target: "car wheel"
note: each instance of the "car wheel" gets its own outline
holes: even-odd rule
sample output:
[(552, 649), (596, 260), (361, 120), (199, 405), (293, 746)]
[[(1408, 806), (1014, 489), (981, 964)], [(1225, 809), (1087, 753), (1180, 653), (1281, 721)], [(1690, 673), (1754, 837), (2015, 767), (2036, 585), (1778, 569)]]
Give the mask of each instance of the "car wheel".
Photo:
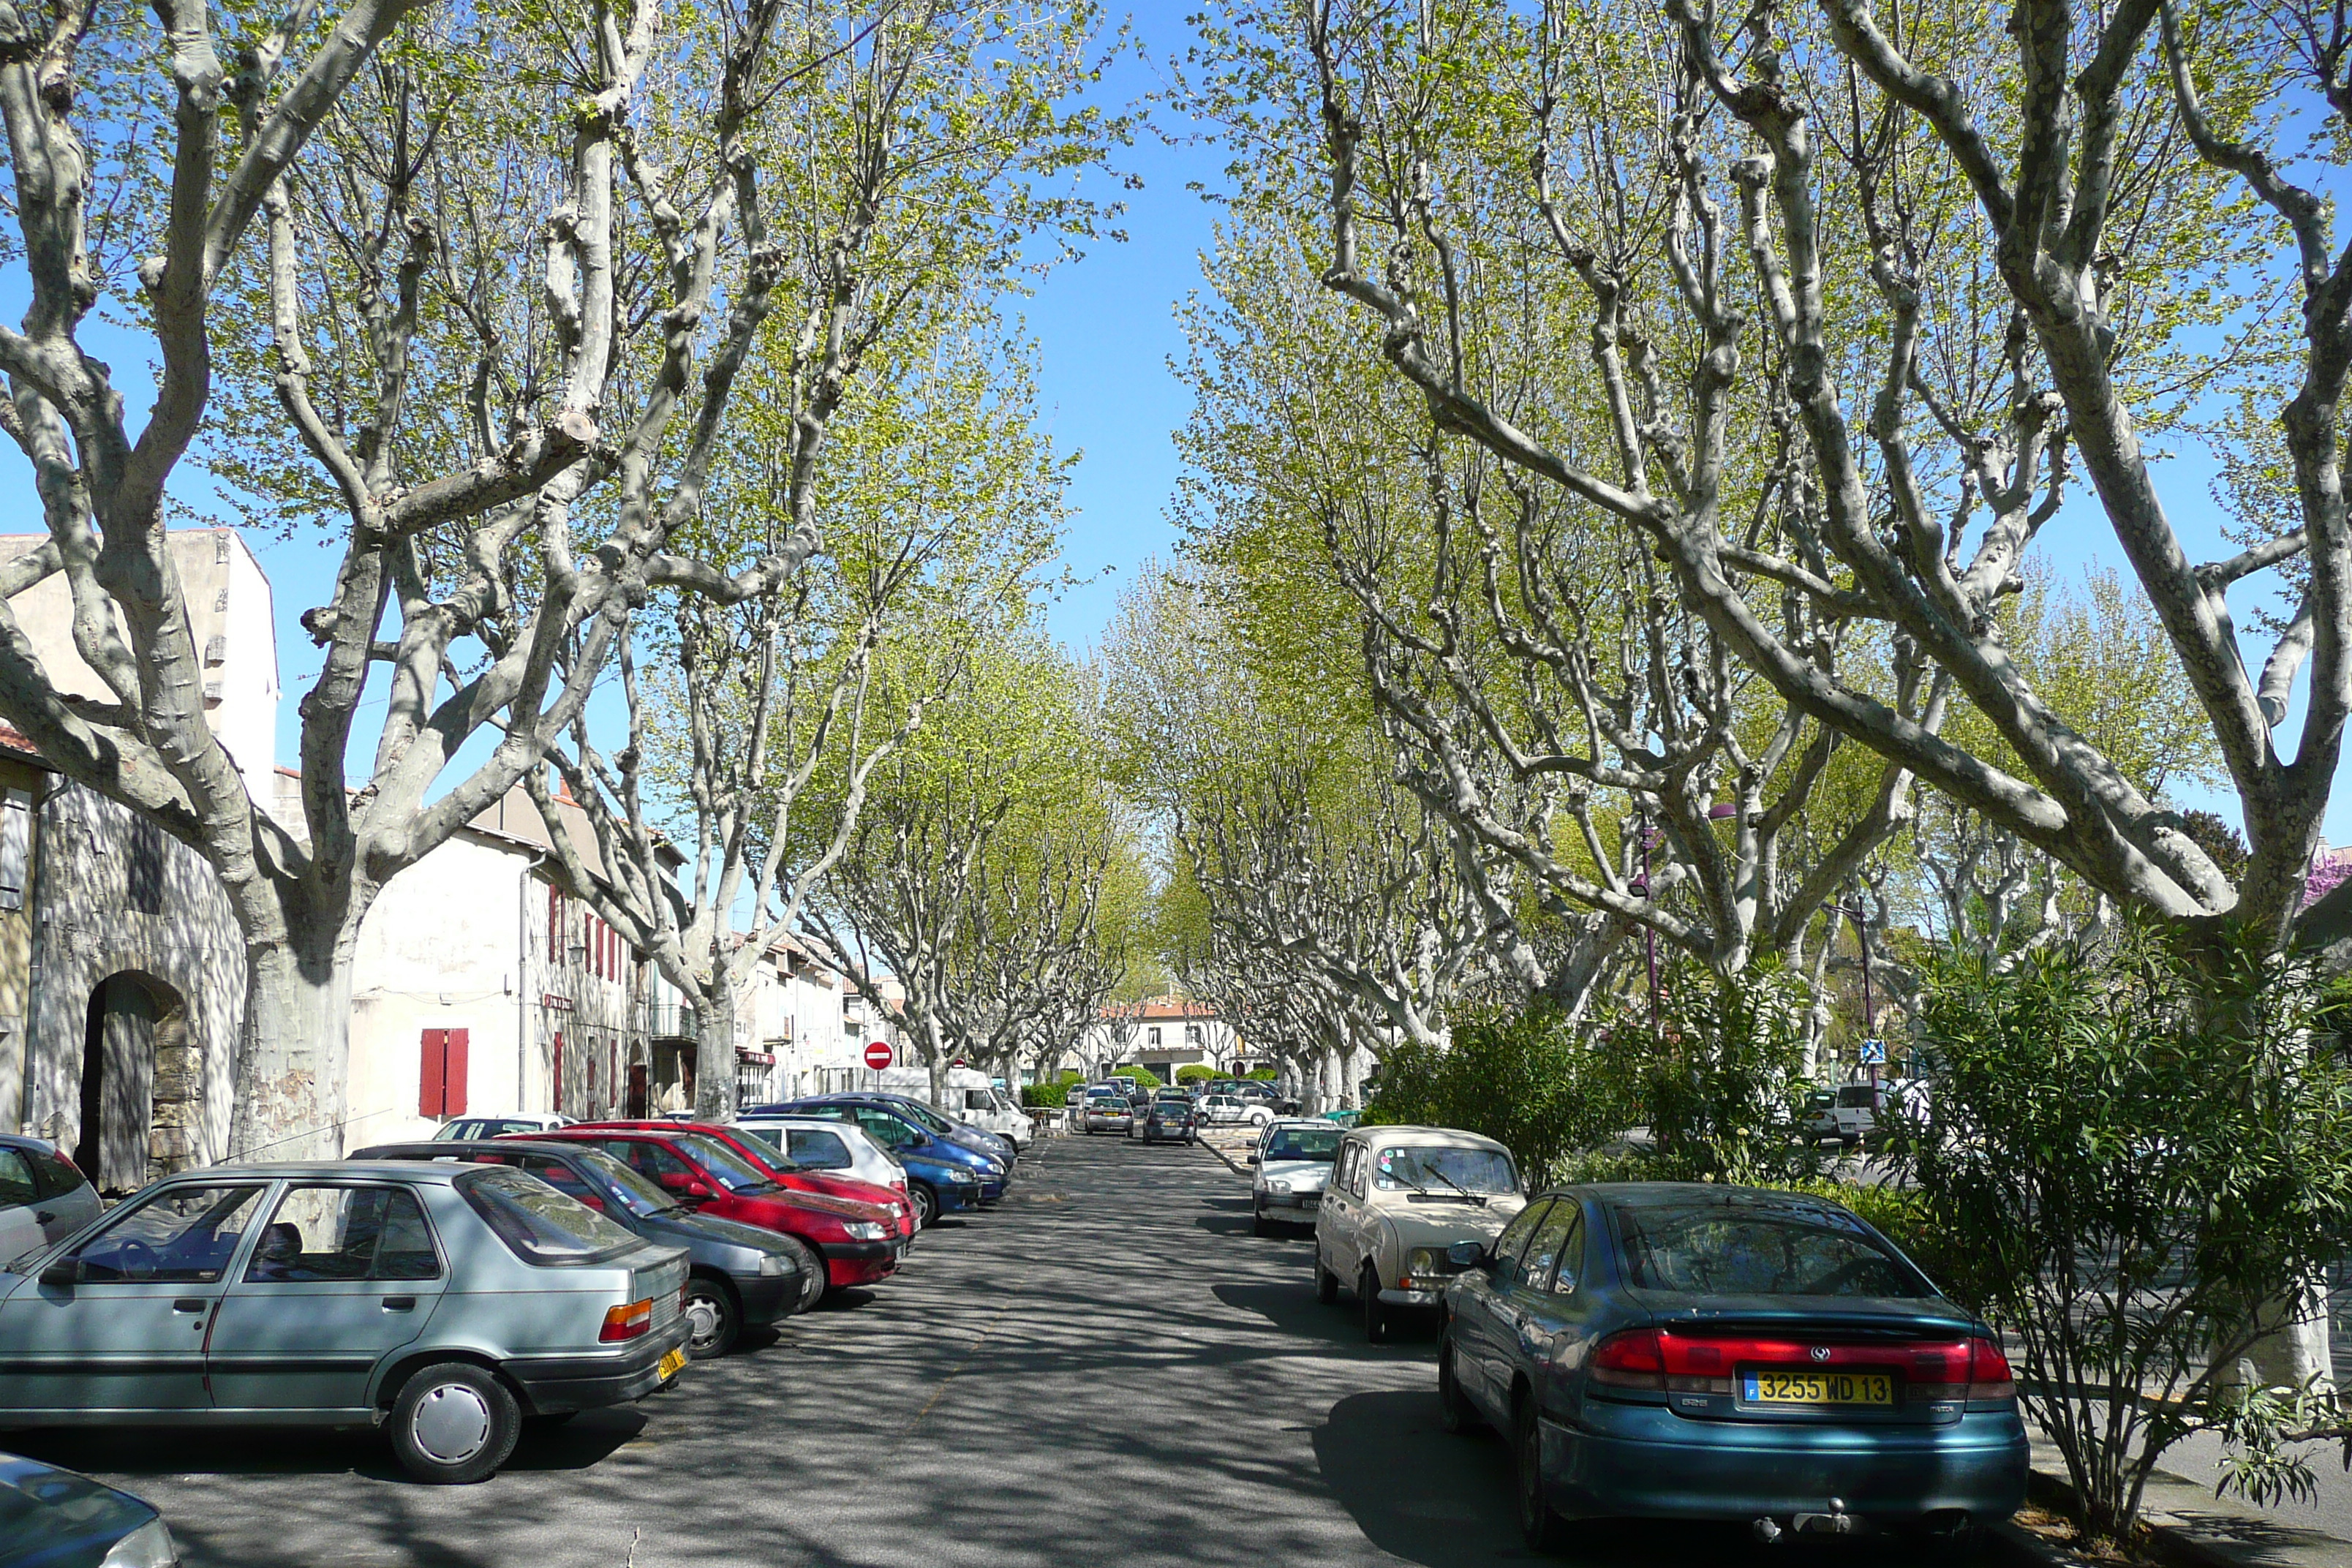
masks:
[(1262, 1238), (1271, 1235), (1271, 1225), (1263, 1208), (1254, 1205), (1253, 1216), (1253, 1234)]
[(494, 1373), (470, 1363), (444, 1362), (416, 1372), (403, 1387), (388, 1424), (395, 1457), (414, 1479), (431, 1484), (470, 1484), (491, 1477), (511, 1453), (520, 1434), (520, 1414), (514, 1396)]
[(918, 1231), (929, 1227), (936, 1222), (939, 1213), (939, 1202), (935, 1192), (927, 1184), (919, 1183), (910, 1184), (909, 1195), (915, 1208)]
[(1450, 1433), (1460, 1434), (1473, 1431), (1483, 1423), (1461, 1389), (1458, 1379), (1456, 1350), (1449, 1331), (1441, 1341), (1438, 1360), (1438, 1395), (1443, 1428)]
[(1514, 1448), (1517, 1474), (1517, 1512), (1526, 1544), (1538, 1552), (1554, 1551), (1560, 1545), (1563, 1534), (1560, 1520), (1547, 1500), (1541, 1470), (1540, 1427), (1534, 1398), (1531, 1394), (1522, 1401), (1517, 1412)]
[(688, 1280), (683, 1298), (683, 1310), (690, 1323), (687, 1348), (690, 1359), (713, 1360), (732, 1349), (739, 1334), (741, 1316), (731, 1289), (718, 1280), (697, 1278)]
[(1339, 1282), (1337, 1277), (1323, 1266), (1318, 1248), (1315, 1265), (1316, 1292), (1318, 1302), (1327, 1305), (1336, 1304), (1339, 1294)]
[(828, 1272), (824, 1260), (812, 1247), (796, 1237), (782, 1237), (778, 1239), (789, 1248), (803, 1283), (802, 1294), (793, 1309), (793, 1315), (807, 1311), (820, 1300), (826, 1287)]
[(1391, 1336), (1390, 1315), (1379, 1298), (1380, 1288), (1377, 1275), (1368, 1263), (1360, 1275), (1357, 1287), (1361, 1309), (1365, 1339), (1368, 1343), (1380, 1344), (1388, 1342)]

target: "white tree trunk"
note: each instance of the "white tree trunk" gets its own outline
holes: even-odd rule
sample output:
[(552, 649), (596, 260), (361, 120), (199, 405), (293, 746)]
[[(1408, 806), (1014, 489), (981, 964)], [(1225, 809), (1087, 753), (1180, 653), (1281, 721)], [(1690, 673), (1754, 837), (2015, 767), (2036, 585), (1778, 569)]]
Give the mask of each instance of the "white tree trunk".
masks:
[(697, 1078), (695, 1109), (698, 1121), (721, 1124), (732, 1121), (736, 1113), (736, 1037), (737, 1007), (732, 987), (721, 982), (697, 997)]
[(347, 1101), (347, 1072), (352, 984), (350, 940), (336, 940), (322, 952), (299, 952), (289, 942), (257, 943), (248, 947), (245, 1012), (239, 1044), (228, 1158), (234, 1160), (338, 1159), (342, 1155)]

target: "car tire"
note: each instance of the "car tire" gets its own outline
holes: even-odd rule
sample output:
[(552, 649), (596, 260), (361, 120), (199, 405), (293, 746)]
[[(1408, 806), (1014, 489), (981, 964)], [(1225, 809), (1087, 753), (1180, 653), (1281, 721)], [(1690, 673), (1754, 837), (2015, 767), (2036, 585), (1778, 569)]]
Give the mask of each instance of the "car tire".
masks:
[(1457, 1353), (1450, 1331), (1441, 1337), (1438, 1357), (1438, 1397), (1443, 1428), (1449, 1433), (1463, 1434), (1474, 1431), (1485, 1424), (1460, 1387), (1456, 1361)]
[(805, 1242), (792, 1237), (780, 1237), (778, 1240), (789, 1246), (803, 1284), (802, 1294), (790, 1315), (797, 1315), (812, 1309), (822, 1297), (828, 1279), (828, 1269), (824, 1258)]
[(1272, 1235), (1272, 1226), (1263, 1208), (1254, 1205), (1253, 1217), (1253, 1235), (1259, 1237), (1265, 1237)]
[(1368, 1263), (1360, 1274), (1357, 1284), (1365, 1339), (1370, 1344), (1388, 1343), (1391, 1336), (1391, 1317), (1380, 1300), (1378, 1276)]
[(918, 1232), (930, 1227), (939, 1218), (940, 1207), (938, 1196), (931, 1187), (922, 1183), (914, 1183), (909, 1184), (909, 1196), (916, 1212), (916, 1228)]
[(684, 1291), (683, 1309), (690, 1322), (687, 1348), (689, 1358), (696, 1361), (713, 1360), (730, 1352), (740, 1334), (741, 1313), (732, 1288), (721, 1281), (706, 1278), (690, 1278)]
[(520, 1432), (520, 1412), (514, 1395), (496, 1374), (472, 1363), (451, 1362), (432, 1364), (413, 1374), (402, 1387), (387, 1425), (395, 1457), (413, 1479), (430, 1484), (464, 1486), (489, 1479), (510, 1456)]
[(1316, 1293), (1318, 1302), (1327, 1306), (1336, 1304), (1339, 1297), (1339, 1281), (1336, 1276), (1323, 1266), (1318, 1247), (1315, 1264)]
[(1559, 1549), (1565, 1534), (1560, 1518), (1552, 1509), (1545, 1493), (1541, 1470), (1540, 1423), (1532, 1394), (1521, 1401), (1516, 1414), (1513, 1448), (1516, 1472), (1517, 1512), (1525, 1542), (1536, 1552), (1549, 1552)]

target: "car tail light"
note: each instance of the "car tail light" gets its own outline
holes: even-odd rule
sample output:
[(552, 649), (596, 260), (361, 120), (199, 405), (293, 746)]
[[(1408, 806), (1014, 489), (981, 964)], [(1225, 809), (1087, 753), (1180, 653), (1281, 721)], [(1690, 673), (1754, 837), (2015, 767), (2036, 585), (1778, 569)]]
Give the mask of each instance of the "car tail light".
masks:
[(1605, 1389), (1664, 1393), (1665, 1368), (1657, 1331), (1631, 1329), (1606, 1337), (1594, 1348), (1588, 1368), (1590, 1383)]
[(1990, 1338), (1977, 1337), (1969, 1342), (1969, 1384), (1967, 1396), (1970, 1403), (2013, 1403), (2017, 1395), (2012, 1369), (1999, 1344)]
[(649, 1298), (608, 1309), (599, 1336), (600, 1342), (618, 1342), (632, 1340), (647, 1332), (651, 1327), (653, 1300)]

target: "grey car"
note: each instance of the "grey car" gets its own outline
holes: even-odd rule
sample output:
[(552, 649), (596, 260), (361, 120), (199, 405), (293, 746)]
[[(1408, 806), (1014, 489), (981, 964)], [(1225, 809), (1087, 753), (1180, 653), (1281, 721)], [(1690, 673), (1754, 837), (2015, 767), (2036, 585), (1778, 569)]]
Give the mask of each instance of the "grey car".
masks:
[(521, 1420), (630, 1402), (666, 1385), (685, 1364), (688, 1321), (680, 1310), (688, 1265), (680, 1248), (650, 1244), (520, 1169), (394, 1161), (224, 1165), (161, 1180), (64, 1243), (19, 1259), (0, 1277), (0, 1426), (154, 1424), (382, 1426), (408, 1472), (431, 1483), (468, 1483), (492, 1475), (512, 1450)]
[(100, 1215), (103, 1207), (93, 1186), (56, 1145), (37, 1137), (0, 1134), (0, 1266), (31, 1250), (42, 1248), (79, 1230)]
[(1134, 1108), (1128, 1100), (1118, 1095), (1100, 1094), (1087, 1096), (1080, 1120), (1081, 1130), (1087, 1134), (1108, 1131), (1125, 1134), (1134, 1126)]

